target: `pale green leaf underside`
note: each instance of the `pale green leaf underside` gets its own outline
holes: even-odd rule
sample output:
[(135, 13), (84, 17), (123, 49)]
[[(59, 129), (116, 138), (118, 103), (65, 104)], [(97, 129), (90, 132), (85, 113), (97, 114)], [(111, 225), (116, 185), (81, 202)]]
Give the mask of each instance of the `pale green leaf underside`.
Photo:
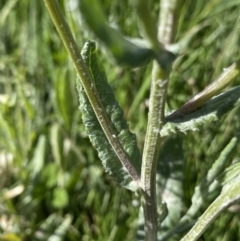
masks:
[(193, 131), (197, 131), (200, 126), (206, 123), (210, 123), (210, 122), (219, 120), (222, 116), (232, 109), (240, 104), (240, 85), (226, 92), (214, 97), (207, 102), (202, 107), (195, 111), (187, 115), (170, 120), (166, 119), (169, 117), (165, 117), (167, 122), (160, 132), (161, 136), (166, 136), (173, 132), (182, 131), (180, 132)]
[[(128, 125), (124, 117), (123, 111), (116, 101), (113, 91), (108, 83), (107, 77), (100, 61), (97, 56), (95, 43), (92, 41), (88, 41), (83, 48), (82, 53), (83, 58), (88, 68), (99, 96), (107, 114), (112, 123), (114, 131), (115, 131), (114, 138), (118, 139), (124, 150), (129, 156), (134, 167), (140, 174), (141, 160), (141, 155), (137, 145), (136, 136), (130, 132)], [(98, 152), (98, 155), (102, 162), (102, 164), (107, 172), (121, 185), (133, 191), (137, 189), (137, 184), (132, 179), (124, 166), (123, 166), (113, 148), (110, 144), (97, 118), (80, 81), (77, 81), (77, 87), (79, 94), (80, 105), (79, 107), (82, 113), (82, 118), (89, 137), (92, 144)]]

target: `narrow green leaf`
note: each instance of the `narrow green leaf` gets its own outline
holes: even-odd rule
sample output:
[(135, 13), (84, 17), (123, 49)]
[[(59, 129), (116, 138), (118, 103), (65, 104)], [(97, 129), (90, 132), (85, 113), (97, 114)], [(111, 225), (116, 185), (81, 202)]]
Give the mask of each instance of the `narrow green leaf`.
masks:
[(235, 178), (240, 178), (239, 176), (240, 170), (240, 162), (237, 162), (226, 169), (217, 179), (223, 186), (223, 190), (227, 189), (228, 188), (232, 185), (232, 181), (233, 182), (237, 179)]
[(190, 130), (193, 131), (197, 131), (200, 126), (206, 123), (210, 123), (210, 122), (219, 120), (221, 117), (232, 109), (240, 104), (240, 85), (226, 92), (212, 98), (200, 108), (190, 114), (186, 115), (182, 117), (178, 117), (173, 120), (169, 120), (166, 118), (167, 122), (161, 131), (160, 135), (164, 136), (168, 135), (172, 132), (180, 131), (185, 133), (185, 132)]
[(201, 107), (211, 98), (217, 95), (218, 94), (237, 77), (239, 76), (240, 72), (240, 60), (239, 60), (235, 62), (231, 65), (231, 66), (225, 69), (224, 70), (222, 74), (213, 82), (209, 85), (202, 91), (191, 99), (191, 100), (186, 103), (180, 108), (165, 118), (169, 121), (171, 121), (185, 116), (191, 113)]
[(61, 167), (61, 162), (63, 150), (63, 139), (60, 132), (60, 128), (58, 124), (54, 124), (51, 126), (50, 133), (50, 142), (54, 159), (55, 162), (58, 168)]
[(240, 176), (238, 173), (238, 176), (231, 184), (228, 188), (224, 188), (221, 194), (220, 195), (209, 207), (199, 219), (198, 221), (193, 227), (187, 234), (187, 235), (182, 238), (181, 241), (193, 241), (198, 240), (198, 239), (202, 234), (211, 224), (226, 208), (233, 204), (240, 199), (240, 188), (239, 190), (240, 182)]
[(64, 218), (64, 219), (61, 223), (56, 229), (53, 234), (49, 237), (48, 241), (62, 241), (66, 240), (64, 238), (68, 231), (72, 221), (72, 217), (70, 215), (66, 215)]
[(43, 169), (45, 160), (46, 146), (46, 136), (42, 135), (39, 138), (36, 148), (35, 148), (33, 157), (31, 161), (30, 160), (31, 171), (31, 175), (33, 178)]
[(66, 70), (60, 70), (56, 80), (55, 81), (55, 87), (56, 99), (57, 107), (62, 118), (65, 126), (69, 130), (71, 126), (74, 113), (73, 98), (73, 94), (71, 89), (71, 85), (69, 81), (68, 82), (67, 74)]
[(9, 14), (14, 7), (18, 0), (8, 0), (10, 1), (6, 1), (4, 7), (2, 7), (2, 9), (0, 11), (0, 27), (2, 27), (6, 20)]
[[(130, 132), (128, 125), (124, 117), (123, 112), (116, 100), (113, 91), (108, 83), (105, 72), (96, 53), (96, 47), (94, 42), (87, 42), (82, 51), (82, 55), (85, 62), (88, 67), (93, 79), (100, 98), (105, 109), (114, 127), (116, 135), (114, 138), (118, 138), (124, 149), (131, 159), (133, 165), (140, 174), (141, 162), (141, 156), (137, 144), (136, 136)], [(97, 149), (99, 156), (106, 171), (112, 175), (120, 184), (132, 190), (137, 189), (131, 178), (122, 165), (116, 154), (107, 139), (98, 121), (91, 105), (90, 104), (83, 88), (78, 80), (77, 85), (79, 95), (80, 105), (80, 109), (82, 113), (83, 122), (88, 133), (93, 146)]]
[(209, 194), (213, 194), (214, 191), (216, 194), (220, 193), (220, 188), (229, 180), (235, 179), (236, 176), (239, 175), (240, 167), (239, 162), (235, 165), (231, 166), (225, 170), (223, 169), (232, 161), (231, 156), (236, 149), (238, 143), (239, 137), (233, 137), (226, 147), (223, 149), (218, 158), (213, 164), (206, 175), (196, 187), (194, 193), (192, 197), (192, 204), (188, 210), (177, 224), (172, 229), (168, 229), (166, 233), (162, 236), (160, 240), (165, 241), (170, 239), (174, 234), (181, 233), (193, 226), (196, 221), (200, 208), (205, 204), (208, 199)]
[[(209, 170), (207, 174), (202, 180), (199, 185), (195, 187), (195, 191), (193, 196), (192, 197), (192, 204), (193, 204), (186, 214), (186, 217), (193, 217), (197, 212), (203, 203), (207, 195), (210, 194), (210, 186), (214, 181), (219, 174), (223, 171), (225, 167), (229, 165), (229, 163), (231, 160), (231, 155), (235, 149), (237, 145), (238, 141), (238, 138), (234, 137), (233, 137), (231, 141), (228, 144), (222, 151), (220, 154), (218, 159), (214, 162), (212, 166)], [(218, 190), (216, 186), (215, 191)]]
[(35, 241), (44, 241), (48, 240), (57, 241), (63, 241), (66, 233), (68, 232), (69, 228), (70, 225), (72, 221), (72, 217), (70, 215), (66, 215), (63, 217), (57, 214), (58, 213), (53, 213), (44, 220), (35, 232), (32, 240)]

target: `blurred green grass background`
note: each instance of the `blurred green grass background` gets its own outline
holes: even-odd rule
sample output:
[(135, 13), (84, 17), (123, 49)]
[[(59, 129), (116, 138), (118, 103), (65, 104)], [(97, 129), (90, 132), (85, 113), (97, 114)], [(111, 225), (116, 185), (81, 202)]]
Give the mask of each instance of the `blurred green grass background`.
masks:
[[(31, 0), (2, 0), (0, 4), (0, 214), (0, 234), (13, 234), (17, 236), (5, 240), (81, 240), (85, 241), (96, 240), (134, 240), (140, 203), (134, 194), (120, 187), (104, 172), (96, 152), (89, 141), (81, 121), (81, 114), (78, 108), (78, 98), (75, 84), (76, 74), (45, 7), (43, 1)], [(223, 70), (240, 57), (240, 0), (204, 0), (200, 1), (180, 0), (178, 11), (179, 18), (176, 41), (180, 40), (190, 31), (200, 27), (174, 65), (168, 92), (168, 105), (175, 110), (216, 78)], [(221, 151), (234, 135), (240, 131), (239, 108), (235, 108), (222, 121), (204, 126), (198, 132), (181, 134), (184, 150), (184, 203), (187, 208), (190, 204), (193, 191), (196, 184), (202, 178)], [(121, 107), (123, 108), (131, 128), (137, 135), (140, 148), (143, 148), (144, 138), (147, 125), (148, 100), (151, 74), (151, 65), (132, 70), (125, 67), (117, 66), (113, 59), (99, 43), (101, 57), (111, 84)], [(133, 37), (141, 37), (137, 16), (129, 1), (102, 0), (104, 10), (108, 17), (109, 23), (119, 27), (124, 34)], [(240, 240), (239, 209), (230, 210), (220, 216), (203, 236), (207, 241)], [(86, 40), (94, 38), (93, 34), (88, 30), (80, 16), (78, 1), (59, 1), (80, 49)], [(159, 1), (150, 1), (152, 11), (157, 23), (159, 7)], [(234, 161), (239, 161), (240, 147), (233, 156)], [(239, 85), (240, 77), (232, 85)], [(206, 201), (206, 207), (210, 204)]]

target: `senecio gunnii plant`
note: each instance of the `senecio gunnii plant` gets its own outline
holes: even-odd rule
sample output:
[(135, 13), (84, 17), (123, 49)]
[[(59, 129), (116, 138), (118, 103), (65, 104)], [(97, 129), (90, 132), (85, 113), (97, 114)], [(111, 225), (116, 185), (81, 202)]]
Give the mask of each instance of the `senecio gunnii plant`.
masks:
[[(169, 224), (176, 213), (181, 212), (180, 201), (173, 204), (162, 196), (156, 193), (156, 188), (163, 189), (164, 177), (157, 168), (157, 164), (164, 169), (164, 161), (171, 150), (170, 146), (161, 151), (165, 137), (177, 132), (195, 131), (203, 124), (218, 120), (225, 114), (239, 104), (240, 98), (240, 86), (221, 93), (228, 84), (240, 76), (240, 59), (224, 69), (217, 79), (177, 110), (171, 112), (166, 106), (167, 92), (172, 66), (182, 54), (186, 46), (196, 32), (194, 31), (177, 43), (174, 42), (178, 20), (177, 10), (180, 2), (176, 0), (161, 0), (160, 5), (158, 26), (156, 24), (150, 11), (148, 1), (135, 0), (131, 2), (131, 7), (136, 10), (140, 23), (143, 39), (133, 39), (124, 36), (116, 29), (109, 26), (99, 1), (93, 0), (79, 0), (79, 6), (85, 23), (97, 39), (86, 42), (81, 52), (78, 49), (74, 39), (56, 0), (45, 0), (45, 4), (77, 72), (77, 86), (83, 122), (92, 144), (96, 148), (105, 170), (122, 186), (136, 193), (141, 201), (142, 209), (139, 213), (139, 226), (136, 239), (149, 241), (162, 240), (173, 240), (174, 234), (185, 232), (182, 241), (198, 240), (203, 233), (220, 214), (229, 206), (239, 201), (240, 197), (240, 166), (238, 162), (226, 168), (230, 155), (236, 146), (239, 138), (237, 134), (222, 151), (219, 156), (205, 176), (195, 188), (192, 198), (192, 204), (183, 216), (174, 220), (174, 225)], [(148, 120), (144, 146), (142, 155), (138, 147), (136, 136), (130, 131), (121, 109), (108, 82), (107, 75), (97, 53), (96, 43), (103, 44), (109, 51), (115, 59), (117, 64), (134, 68), (140, 68), (151, 63), (152, 67)], [(213, 202), (200, 217), (196, 216), (204, 203), (204, 199), (216, 189), (221, 190)], [(178, 153), (174, 156), (178, 160)], [(176, 183), (176, 196), (178, 191)]]

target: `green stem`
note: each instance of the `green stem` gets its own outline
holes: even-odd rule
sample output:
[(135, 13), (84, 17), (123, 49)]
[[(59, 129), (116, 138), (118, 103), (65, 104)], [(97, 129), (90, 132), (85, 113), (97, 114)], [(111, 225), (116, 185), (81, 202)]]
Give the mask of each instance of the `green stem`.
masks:
[[(164, 123), (164, 117), (166, 96), (167, 92), (168, 81), (171, 69), (172, 63), (171, 61), (167, 61), (165, 66), (163, 69), (155, 60), (153, 64), (151, 89), (149, 107), (149, 115), (148, 124), (144, 147), (143, 153), (142, 174), (141, 178), (143, 185), (143, 204), (145, 220), (145, 241), (153, 241), (157, 240), (158, 222), (157, 206), (156, 195), (156, 175), (157, 163), (161, 145), (162, 141), (159, 133)], [(162, 14), (166, 9), (161, 7), (159, 28), (158, 37), (158, 41), (162, 43), (164, 47), (172, 42), (174, 30), (166, 32), (172, 37), (165, 38), (169, 40), (167, 41), (162, 38), (162, 32), (165, 26), (164, 25), (171, 19), (174, 7), (167, 10), (169, 12)], [(151, 36), (151, 32), (145, 32), (149, 35), (148, 38), (154, 40), (154, 37)], [(155, 41), (151, 41), (152, 47), (156, 50)], [(163, 4), (167, 4), (169, 0), (162, 0)], [(144, 1), (139, 0), (139, 3)], [(139, 16), (143, 18), (142, 14)], [(165, 49), (161, 48), (160, 50)], [(161, 203), (161, 200), (158, 201)], [(142, 21), (144, 22), (144, 18)]]
[(160, 3), (160, 9), (161, 9), (159, 17), (159, 23), (160, 23), (158, 27), (158, 38), (160, 41), (165, 47), (169, 45), (174, 41), (176, 29), (176, 25), (177, 21), (176, 22), (177, 16), (177, 8), (179, 1), (177, 0), (161, 0)]
[(159, 133), (163, 124), (164, 118), (165, 103), (166, 93), (167, 86), (169, 73), (162, 70), (156, 62), (154, 62), (152, 78), (152, 83), (151, 87), (149, 115), (148, 125), (144, 148), (143, 154), (142, 175), (142, 180), (144, 188), (144, 199), (143, 203), (145, 218), (145, 240), (157, 240), (157, 215), (156, 188), (156, 174), (157, 162), (161, 143), (161, 139)]
[(133, 180), (137, 182), (139, 186), (141, 186), (140, 179), (140, 175), (133, 166), (128, 155), (124, 150), (121, 144), (117, 138), (115, 138), (116, 134), (113, 128), (110, 120), (103, 106), (96, 89), (93, 83), (94, 83), (84, 62), (82, 58), (69, 28), (64, 18), (57, 1), (55, 0), (44, 0), (46, 6), (48, 10), (60, 36), (66, 48), (80, 78), (82, 84), (92, 106), (99, 122), (109, 142), (110, 143), (119, 159), (125, 167)]

